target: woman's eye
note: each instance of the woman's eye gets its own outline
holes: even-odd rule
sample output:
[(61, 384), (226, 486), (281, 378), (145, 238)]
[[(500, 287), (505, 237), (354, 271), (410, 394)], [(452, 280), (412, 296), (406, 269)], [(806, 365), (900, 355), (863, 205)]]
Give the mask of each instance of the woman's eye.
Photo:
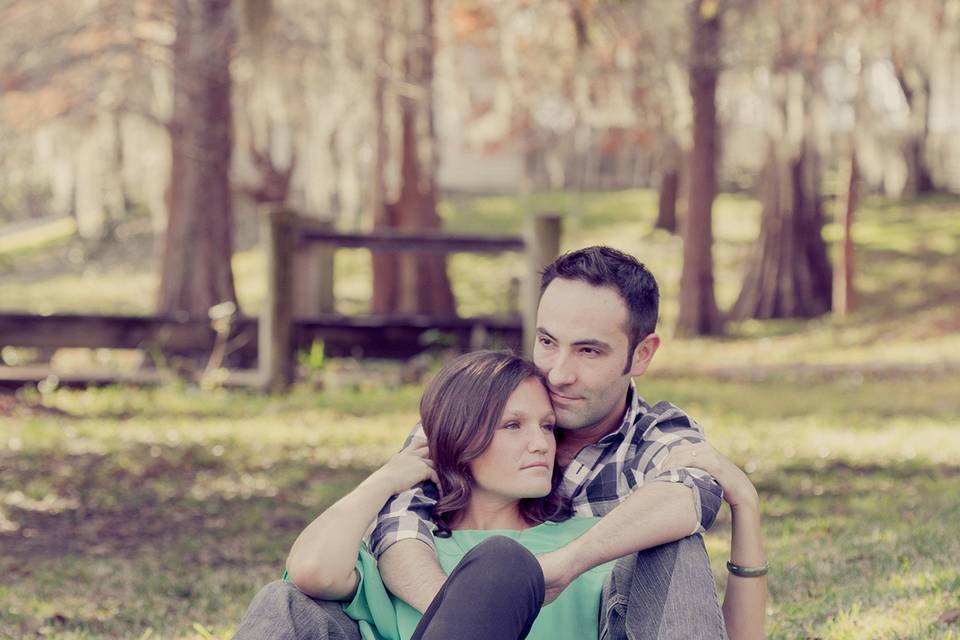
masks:
[(506, 429), (510, 429), (514, 430), (519, 428), (519, 423), (514, 422), (510, 422), (503, 425), (502, 428)]
[(542, 424), (542, 428), (545, 430), (552, 432), (556, 429), (556, 425), (552, 423)]

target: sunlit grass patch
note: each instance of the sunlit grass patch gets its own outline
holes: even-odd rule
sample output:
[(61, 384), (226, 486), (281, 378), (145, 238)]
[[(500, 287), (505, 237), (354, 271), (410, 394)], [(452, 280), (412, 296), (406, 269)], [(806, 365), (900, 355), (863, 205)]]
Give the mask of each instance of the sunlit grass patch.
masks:
[(65, 242), (76, 233), (76, 221), (71, 217), (64, 217), (47, 223), (4, 235), (0, 235), (0, 260), (16, 257), (17, 255)]

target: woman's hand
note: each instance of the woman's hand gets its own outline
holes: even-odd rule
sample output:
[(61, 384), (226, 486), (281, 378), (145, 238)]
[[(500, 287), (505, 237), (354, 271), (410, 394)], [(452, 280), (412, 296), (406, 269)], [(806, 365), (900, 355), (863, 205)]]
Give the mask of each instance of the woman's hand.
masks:
[(389, 489), (391, 495), (395, 495), (407, 490), (425, 480), (430, 480), (439, 485), (439, 481), (435, 472), (433, 463), (429, 457), (429, 450), (425, 439), (415, 439), (406, 448), (395, 454), (379, 469), (372, 474), (369, 479), (381, 482)]
[(733, 509), (740, 507), (750, 507), (759, 509), (759, 496), (751, 481), (743, 471), (706, 441), (696, 443), (684, 443), (671, 449), (661, 466), (663, 470), (685, 467), (691, 467), (701, 469), (711, 474), (722, 487), (725, 499)]

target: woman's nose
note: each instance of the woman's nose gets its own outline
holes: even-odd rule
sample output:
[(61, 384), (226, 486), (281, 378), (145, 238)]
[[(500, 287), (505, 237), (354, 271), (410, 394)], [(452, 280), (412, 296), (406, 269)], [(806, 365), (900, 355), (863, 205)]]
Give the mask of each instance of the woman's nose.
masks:
[(537, 425), (535, 433), (533, 433), (528, 441), (528, 450), (531, 452), (547, 452), (549, 449), (548, 437), (541, 428)]

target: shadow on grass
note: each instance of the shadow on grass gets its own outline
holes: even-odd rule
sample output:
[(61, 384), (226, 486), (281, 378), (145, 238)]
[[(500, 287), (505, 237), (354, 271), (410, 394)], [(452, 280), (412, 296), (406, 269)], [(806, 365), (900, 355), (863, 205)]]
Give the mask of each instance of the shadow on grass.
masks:
[[(207, 542), (209, 548), (201, 552), (204, 562), (221, 562), (226, 556), (217, 556), (218, 539), (235, 535), (249, 535), (252, 543), (263, 537), (278, 539), (298, 532), (311, 518), (367, 475), (367, 469), (353, 468), (332, 469), (300, 459), (259, 465), (255, 459), (196, 445), (169, 447), (139, 445), (111, 455), (97, 453), (65, 454), (26, 453), (13, 458), (0, 456), (0, 505), (5, 504), (6, 531), (0, 534), (0, 562), (18, 564), (17, 559), (35, 559), (72, 553), (131, 557), (163, 547)], [(285, 460), (283, 454), (270, 460)]]

